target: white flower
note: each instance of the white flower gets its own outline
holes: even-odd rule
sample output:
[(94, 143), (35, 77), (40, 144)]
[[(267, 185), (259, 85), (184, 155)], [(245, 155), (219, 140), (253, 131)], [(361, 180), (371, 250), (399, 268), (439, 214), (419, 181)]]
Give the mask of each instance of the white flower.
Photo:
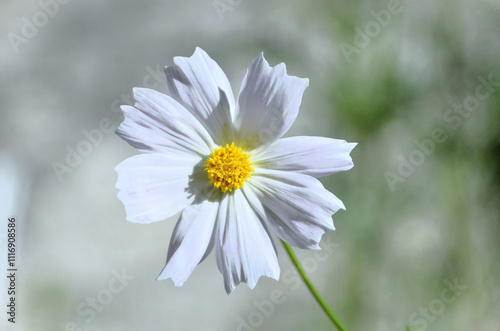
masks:
[(117, 166), (119, 198), (124, 204), (128, 220), (137, 223), (148, 223), (162, 220), (182, 212), (173, 232), (168, 251), (166, 266), (157, 279), (171, 278), (177, 286), (181, 286), (200, 262), (215, 248), (217, 265), (224, 278), (225, 288), (228, 294), (241, 282), (245, 282), (253, 289), (261, 275), (278, 280), (280, 271), (271, 232), (291, 245), (306, 249), (319, 249), (319, 243), (324, 232), (334, 230), (331, 215), (345, 207), (340, 200), (324, 188), (317, 178), (352, 168), (353, 164), (349, 154), (356, 144), (334, 139), (319, 137), (293, 137), (279, 139), (290, 127), (296, 118), (303, 93), (309, 80), (287, 75), (284, 63), (271, 68), (261, 53), (251, 64), (244, 79), (236, 103), (227, 78), (218, 65), (202, 49), (197, 48), (192, 57), (174, 57), (175, 66), (165, 68), (171, 97), (149, 89), (134, 88), (135, 106), (122, 106), (125, 119), (116, 132), (119, 136), (143, 153), (129, 158)]

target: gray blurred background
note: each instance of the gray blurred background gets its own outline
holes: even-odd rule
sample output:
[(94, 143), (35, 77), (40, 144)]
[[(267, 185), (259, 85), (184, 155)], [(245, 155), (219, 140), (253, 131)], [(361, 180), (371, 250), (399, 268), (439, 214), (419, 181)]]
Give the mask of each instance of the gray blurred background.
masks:
[[(333, 216), (337, 230), (323, 237), (321, 254), (295, 249), (315, 284), (348, 330), (405, 330), (406, 323), (411, 330), (475, 330), (496, 331), (500, 329), (499, 201), (500, 175), (500, 2), (494, 1), (266, 1), (232, 0), (161, 1), (1, 0), (0, 5), (0, 158), (2, 214), (1, 227), (4, 234), (8, 217), (16, 216), (18, 224), (18, 301), (16, 325), (6, 324), (5, 307), (1, 310), (0, 330), (332, 330), (332, 326), (295, 274), (283, 249), (279, 246), (282, 276), (279, 282), (262, 277), (254, 291), (242, 284), (227, 297), (213, 254), (195, 270), (184, 286), (176, 289), (171, 281), (154, 281), (162, 269), (175, 218), (148, 225), (127, 223), (124, 208), (117, 198), (115, 165), (137, 152), (108, 129), (121, 123), (120, 104), (131, 104), (131, 89), (137, 85), (167, 92), (162, 67), (173, 64), (173, 56), (190, 56), (197, 45), (205, 49), (227, 74), (236, 95), (248, 65), (262, 50), (272, 66), (285, 61), (289, 74), (310, 79), (297, 121), (287, 135), (320, 135), (360, 143), (352, 153), (354, 169), (322, 179), (323, 184), (345, 202), (347, 209)], [(86, 152), (80, 158), (67, 156), (78, 149)], [(2, 303), (8, 298), (2, 285)]]

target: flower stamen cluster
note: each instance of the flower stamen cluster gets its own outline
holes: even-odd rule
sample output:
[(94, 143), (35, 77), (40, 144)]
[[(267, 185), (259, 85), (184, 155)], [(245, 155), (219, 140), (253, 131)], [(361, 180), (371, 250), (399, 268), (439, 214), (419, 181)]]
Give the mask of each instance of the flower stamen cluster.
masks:
[(210, 158), (206, 160), (204, 170), (207, 171), (210, 182), (217, 188), (224, 192), (243, 187), (247, 179), (251, 177), (251, 172), (255, 171), (251, 166), (252, 164), (249, 160), (250, 155), (243, 152), (241, 148), (235, 147), (234, 142), (230, 145), (226, 144), (225, 147), (220, 146), (214, 149), (213, 153), (210, 154)]

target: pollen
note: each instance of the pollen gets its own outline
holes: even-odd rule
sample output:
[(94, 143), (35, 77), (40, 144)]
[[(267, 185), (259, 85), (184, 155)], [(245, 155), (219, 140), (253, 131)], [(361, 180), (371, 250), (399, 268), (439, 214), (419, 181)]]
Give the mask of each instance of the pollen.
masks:
[(251, 167), (252, 163), (249, 162), (250, 155), (245, 153), (239, 148), (235, 146), (234, 142), (230, 145), (226, 144), (225, 147), (220, 146), (214, 149), (210, 156), (205, 162), (205, 171), (207, 171), (209, 180), (215, 187), (220, 189), (223, 192), (230, 191), (244, 187), (244, 184), (248, 178), (251, 178), (251, 172), (256, 171)]

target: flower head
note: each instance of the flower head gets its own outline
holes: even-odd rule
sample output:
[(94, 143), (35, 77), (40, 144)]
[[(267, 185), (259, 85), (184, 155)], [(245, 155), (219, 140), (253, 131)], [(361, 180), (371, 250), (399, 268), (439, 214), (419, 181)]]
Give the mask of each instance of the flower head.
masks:
[(242, 281), (252, 289), (261, 275), (279, 279), (279, 268), (276, 251), (271, 232), (286, 242), (299, 248), (318, 249), (323, 234), (334, 229), (332, 214), (345, 207), (340, 200), (324, 188), (317, 178), (352, 168), (353, 164), (349, 154), (356, 144), (330, 138), (316, 137), (299, 137), (281, 138), (296, 118), (303, 93), (309, 80), (287, 75), (284, 63), (271, 68), (262, 53), (252, 62), (243, 81), (236, 103), (230, 85), (221, 68), (202, 49), (197, 48), (192, 57), (174, 57), (175, 66), (165, 68), (170, 96), (145, 88), (134, 88), (135, 106), (121, 106), (125, 119), (116, 132), (119, 136), (143, 153), (129, 158), (117, 165), (119, 198), (124, 204), (128, 220), (137, 223), (148, 223), (162, 220), (181, 212), (170, 241), (166, 265), (157, 279), (171, 278), (177, 286), (181, 286), (200, 262), (215, 248), (217, 265), (224, 278), (225, 289), (229, 293)]

